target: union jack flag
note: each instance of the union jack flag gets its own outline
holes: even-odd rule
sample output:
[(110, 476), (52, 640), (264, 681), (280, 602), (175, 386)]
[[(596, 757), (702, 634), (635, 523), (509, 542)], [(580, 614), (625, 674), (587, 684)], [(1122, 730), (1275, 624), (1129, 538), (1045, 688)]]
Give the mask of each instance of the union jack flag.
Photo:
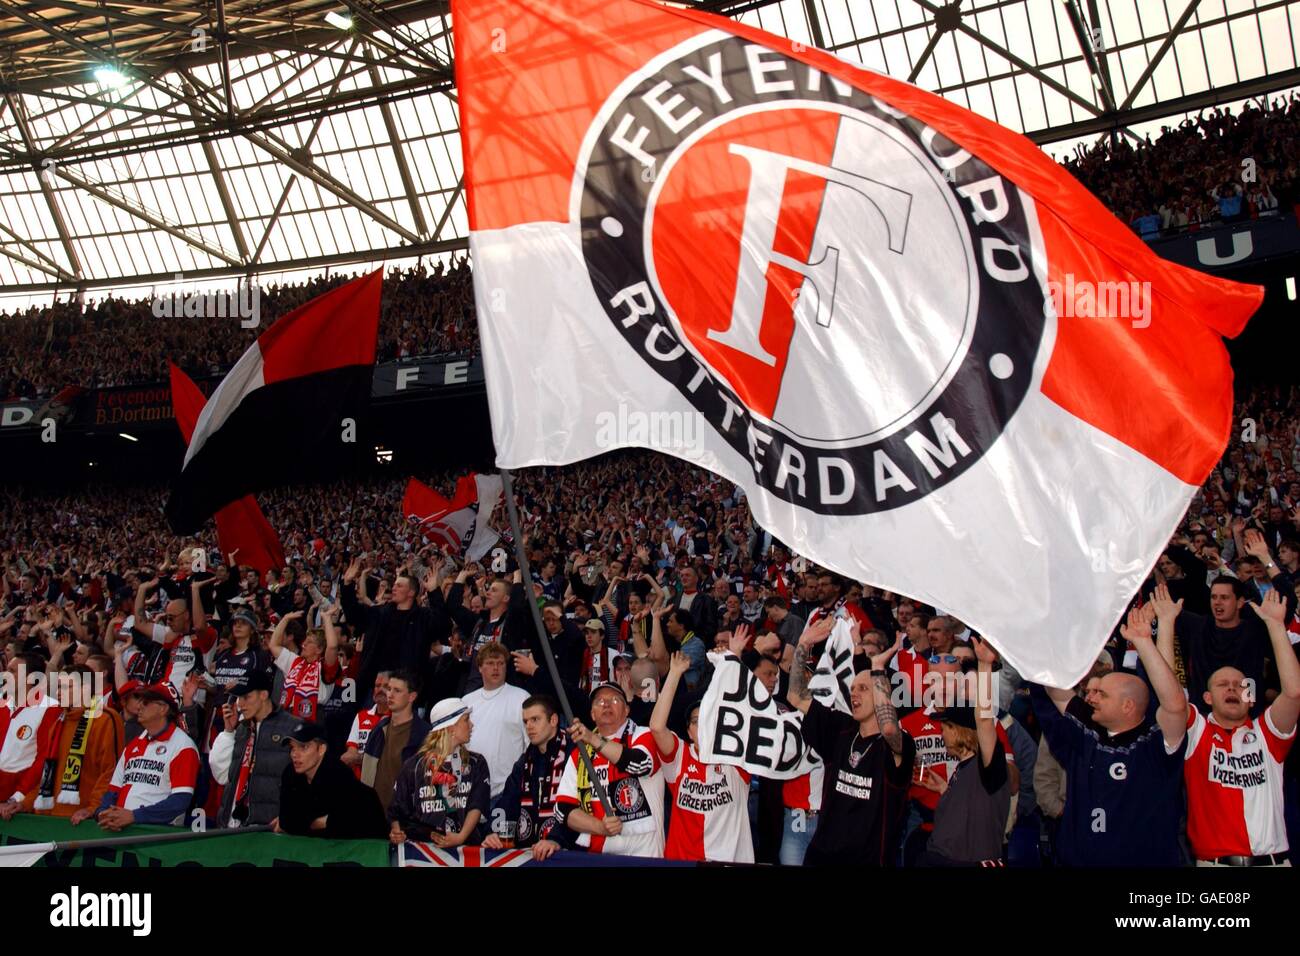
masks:
[(429, 843), (406, 841), (398, 846), (397, 867), (517, 867), (532, 862), (531, 849), (513, 849), (493, 850), (475, 846), (444, 849)]

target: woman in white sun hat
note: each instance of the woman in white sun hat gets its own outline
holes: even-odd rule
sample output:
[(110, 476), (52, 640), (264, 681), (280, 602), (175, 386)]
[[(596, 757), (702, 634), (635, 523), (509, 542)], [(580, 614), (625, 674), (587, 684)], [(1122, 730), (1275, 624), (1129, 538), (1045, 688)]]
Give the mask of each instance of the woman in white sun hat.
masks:
[(390, 841), (395, 844), (411, 839), (431, 842), (442, 849), (479, 844), (487, 836), (490, 804), (490, 780), (487, 762), (482, 756), (467, 749), (473, 728), (468, 707), (461, 698), (449, 698), (436, 703), (430, 714), (431, 729), (417, 753), (405, 762), (396, 779), (393, 799), (389, 807)]

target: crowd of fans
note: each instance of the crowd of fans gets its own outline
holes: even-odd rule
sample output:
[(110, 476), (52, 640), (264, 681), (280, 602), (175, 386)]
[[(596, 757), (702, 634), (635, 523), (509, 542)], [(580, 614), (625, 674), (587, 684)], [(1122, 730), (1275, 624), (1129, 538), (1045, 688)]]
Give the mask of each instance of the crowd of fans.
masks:
[(1162, 233), (1194, 230), (1211, 223), (1252, 218), (1294, 205), (1299, 196), (1300, 170), (1292, 148), (1300, 131), (1300, 99), (1293, 93), (1286, 99), (1276, 99), (1267, 111), (1249, 102), (1234, 113), (1230, 107), (1217, 107), (1195, 119), (1188, 118), (1175, 127), (1162, 127), (1159, 136), (1136, 141), (1124, 136), (1105, 137), (1088, 146), (1077, 147), (1075, 155), (1064, 160), (1064, 166), (1120, 218), (1147, 239)]
[[(1300, 100), (1293, 94), (1264, 110), (1249, 104), (1236, 112), (1219, 107), (1138, 142), (1122, 136), (1100, 140), (1065, 159), (1064, 166), (1121, 218), (1146, 238), (1221, 221), (1255, 217), (1295, 205), (1299, 170), (1292, 145), (1300, 135)], [(110, 297), (94, 302), (66, 301), (0, 317), (0, 400), (48, 398), (73, 385), (87, 388), (166, 381), (167, 360), (174, 361), (195, 378), (225, 372), (258, 333), (231, 319), (155, 317), (152, 299), (131, 301)], [(391, 271), (385, 279), (378, 356), (380, 361), (409, 356), (478, 351), (469, 264), (462, 257), (446, 269), (440, 261), (433, 266)], [(356, 276), (340, 273), (290, 285), (272, 285), (260, 291), (261, 329), (292, 308)]]
[[(293, 284), (269, 285), (257, 292), (258, 326), (245, 329), (239, 317), (156, 316), (153, 298), (130, 301), (112, 297), (93, 302), (66, 301), (0, 317), (0, 400), (48, 397), (71, 385), (90, 388), (166, 381), (169, 359), (195, 378), (223, 374), (271, 323), (296, 307), (356, 277), (349, 273), (336, 273)], [(377, 360), (477, 351), (477, 324), (474, 319), (471, 272), (463, 256), (447, 267), (442, 263), (388, 271), (384, 281)], [(252, 304), (250, 293), (244, 292), (243, 304)], [(169, 291), (161, 301), (170, 309)]]
[[(165, 530), (159, 488), (88, 490), (71, 499), (7, 490), (0, 642), (9, 672), (104, 676), (106, 699), (60, 708), (51, 693), (39, 706), (0, 706), (0, 816), (53, 812), (115, 832), (137, 823), (170, 823), (202, 809), (211, 826), (271, 825), (285, 832), (455, 846), (525, 847), (541, 860), (560, 850), (732, 862), (946, 865), (1281, 865), (1293, 852), (1299, 796), (1291, 743), (1300, 707), (1296, 584), (1300, 561), (1300, 389), (1260, 388), (1238, 405), (1240, 429), (1088, 677), (1075, 688), (1033, 687), (951, 613), (813, 567), (753, 524), (742, 491), (715, 476), (649, 453), (620, 452), (576, 466), (525, 472), (517, 483), (533, 580), (525, 581), (505, 544), (472, 563), (430, 545), (401, 516), (402, 481), (376, 477), (264, 494), (261, 504), (282, 539), (288, 566), (265, 573), (224, 563), (210, 536), (180, 540)], [(781, 712), (802, 712), (802, 735), (822, 764), (789, 781), (699, 759), (699, 703), (719, 667), (738, 658)], [(844, 714), (808, 690), (824, 643), (841, 617), (852, 629), (854, 673)], [(899, 673), (915, 688), (937, 674), (938, 699), (892, 698)], [(971, 702), (954, 696), (965, 674), (996, 676)], [(538, 601), (559, 681), (551, 676), (528, 601)], [(433, 481), (449, 492), (454, 474)]]

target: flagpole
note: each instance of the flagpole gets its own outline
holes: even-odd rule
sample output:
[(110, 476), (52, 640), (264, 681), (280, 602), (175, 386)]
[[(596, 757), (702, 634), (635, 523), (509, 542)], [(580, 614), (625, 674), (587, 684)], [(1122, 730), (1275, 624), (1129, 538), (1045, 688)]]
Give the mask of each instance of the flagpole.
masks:
[(235, 828), (223, 828), (197, 831), (187, 830), (175, 833), (149, 834), (78, 840), (58, 841), (47, 844), (10, 844), (0, 847), (0, 855), (15, 854), (25, 850), (30, 851), (35, 847), (48, 845), (50, 851), (80, 851), (89, 849), (198, 840), (259, 832), (268, 832), (273, 829), (271, 823)]
[[(538, 604), (532, 591), (532, 579), (525, 541), (515, 499), (512, 470), (499, 468), (503, 483), (503, 495), (514, 540), (516, 558), (521, 574), (522, 585), (525, 590), (525, 600), (529, 607), (550, 676), (565, 719), (565, 727), (571, 726), (575, 719), (561, 680)], [(577, 749), (595, 793), (604, 809), (607, 818), (613, 818), (615, 814), (604, 788), (596, 774), (586, 746), (578, 745)]]

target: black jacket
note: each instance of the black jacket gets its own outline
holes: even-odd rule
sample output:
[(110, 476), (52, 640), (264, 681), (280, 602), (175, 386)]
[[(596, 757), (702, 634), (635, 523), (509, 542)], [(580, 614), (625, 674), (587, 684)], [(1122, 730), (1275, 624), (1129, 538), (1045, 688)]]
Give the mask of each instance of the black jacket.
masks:
[(357, 684), (363, 707), (371, 704), (375, 678), (379, 671), (405, 669), (418, 674), (423, 670), (434, 641), (445, 643), (450, 635), (451, 622), (439, 590), (428, 593), (428, 606), (416, 605), (407, 610), (399, 610), (393, 603), (370, 607), (357, 602), (355, 584), (347, 584), (342, 587), (341, 598), (347, 620), (364, 633), (364, 642), (358, 670)]
[[(483, 682), (473, 658), (481, 646), (493, 641), (503, 644), (509, 652), (532, 646), (537, 653), (535, 627), (526, 603), (524, 589), (521, 584), (513, 585), (505, 612), (495, 621), (490, 620), (487, 610), (475, 615), (463, 605), (464, 585), (457, 583), (452, 585), (446, 601), (447, 610), (459, 629), (465, 641), (467, 656), (470, 662), (470, 672), (465, 683), (464, 692), (468, 693), (481, 688)], [(525, 687), (525, 679), (516, 669), (512, 659), (508, 660), (507, 682), (518, 687)]]
[(485, 758), (467, 750), (468, 757), (455, 784), (435, 785), (426, 771), (424, 759), (417, 754), (406, 761), (396, 779), (394, 796), (387, 813), (388, 821), (397, 823), (409, 839), (429, 840), (433, 833), (453, 834), (459, 832), (470, 810), (480, 810), (480, 819), (465, 845), (479, 845), (489, 832), (491, 794), (489, 770)]
[[(719, 613), (717, 604), (711, 596), (701, 591), (697, 591), (690, 607), (687, 611), (695, 623), (694, 632), (702, 640), (706, 647), (712, 647), (714, 637), (717, 633)], [(682, 607), (680, 595), (677, 604)]]
[[(289, 834), (336, 839), (385, 839), (389, 829), (382, 806), (375, 791), (361, 783), (353, 772), (336, 759), (326, 755), (312, 780), (294, 771), (292, 765), (285, 768), (282, 781), (279, 820), (280, 828)], [(324, 829), (311, 829), (311, 823), (321, 817), (327, 818)]]
[(563, 825), (557, 826), (554, 814), (555, 796), (566, 765), (576, 745), (570, 740), (566, 731), (560, 730), (543, 751), (531, 743), (516, 762), (497, 802), (497, 809), (505, 813), (500, 828), (494, 827), (501, 838), (513, 840), (516, 847), (529, 847), (544, 839), (555, 841), (566, 849), (581, 849), (577, 844), (577, 834)]

